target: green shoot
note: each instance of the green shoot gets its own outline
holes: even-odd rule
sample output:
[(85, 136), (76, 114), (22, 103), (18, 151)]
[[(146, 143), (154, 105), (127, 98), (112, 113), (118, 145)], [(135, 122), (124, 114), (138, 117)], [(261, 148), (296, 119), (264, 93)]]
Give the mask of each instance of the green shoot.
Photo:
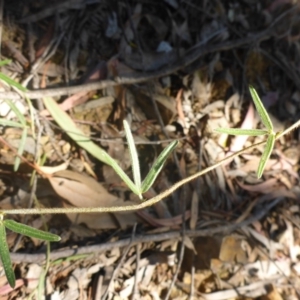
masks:
[(261, 159), (258, 168), (257, 173), (257, 177), (260, 178), (261, 178), (262, 175), (267, 162), (270, 156), (274, 146), (275, 140), (275, 134), (271, 133), (268, 137), (266, 144), (265, 149), (261, 157)]
[(176, 147), (178, 145), (178, 141), (174, 141), (166, 147), (161, 153), (156, 160), (145, 178), (142, 183), (141, 192), (144, 193), (150, 189), (158, 175), (162, 169), (165, 162), (167, 158), (170, 154)]
[(3, 217), (1, 214), (0, 227), (0, 255), (3, 266), (9, 285), (13, 288), (15, 287), (15, 277), (11, 262), (9, 250), (8, 245), (6, 239), (6, 233), (5, 226), (3, 222)]
[[(140, 192), (141, 189), (141, 178), (139, 162), (138, 156), (136, 148), (134, 141), (128, 122), (124, 120), (123, 123), (124, 128), (128, 145), (131, 158), (132, 169), (134, 181), (135, 185)], [(141, 193), (139, 196), (141, 197)]]
[(272, 152), (277, 134), (273, 130), (273, 125), (269, 116), (255, 89), (250, 85), (249, 89), (254, 102), (255, 106), (262, 121), (266, 128), (265, 130), (258, 129), (254, 129), (222, 128), (218, 128), (214, 130), (219, 133), (224, 133), (232, 135), (240, 135), (255, 136), (266, 135), (268, 136), (265, 149), (260, 160), (259, 165), (257, 171), (257, 178), (261, 178), (267, 162)]
[(269, 133), (273, 133), (273, 125), (268, 114), (261, 101), (256, 91), (253, 86), (250, 85), (249, 88), (252, 98), (256, 107), (258, 113), (263, 123), (267, 129), (268, 129)]
[(13, 289), (15, 285), (15, 277), (10, 256), (9, 250), (6, 239), (6, 228), (10, 229), (10, 230), (20, 234), (34, 238), (40, 239), (42, 240), (55, 242), (60, 241), (60, 237), (54, 234), (36, 229), (26, 225), (16, 222), (13, 220), (3, 220), (3, 215), (0, 215), (0, 255), (1, 259), (8, 282)]
[(64, 112), (51, 97), (44, 98), (44, 103), (49, 112), (62, 129), (80, 146), (96, 158), (105, 163), (111, 166), (134, 194), (138, 195), (142, 201), (142, 194), (150, 188), (154, 182), (162, 168), (162, 167), (170, 153), (171, 153), (177, 144), (177, 142), (171, 143), (162, 153), (158, 158), (151, 169), (145, 180), (141, 184), (141, 179), (138, 155), (136, 149), (132, 135), (128, 123), (124, 119), (124, 127), (127, 140), (129, 146), (129, 150), (132, 162), (132, 166), (134, 181), (132, 181), (113, 158), (104, 150), (91, 141), (89, 137), (85, 136), (81, 130), (77, 128), (75, 124), (68, 114)]

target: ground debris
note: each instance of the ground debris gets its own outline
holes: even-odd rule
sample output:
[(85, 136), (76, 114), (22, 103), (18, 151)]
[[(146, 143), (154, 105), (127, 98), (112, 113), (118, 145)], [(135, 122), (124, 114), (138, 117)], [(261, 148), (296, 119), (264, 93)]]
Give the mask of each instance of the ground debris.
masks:
[[(216, 1), (184, 1), (168, 0), (155, 3), (142, 1), (95, 1), (77, 0), (56, 2), (52, 5), (40, 0), (19, 4), (14, 0), (3, 4), (2, 59), (12, 59), (11, 63), (1, 67), (1, 72), (28, 88), (27, 99), (1, 81), (0, 94), (0, 107), (1, 124), (0, 133), (0, 209), (8, 209), (32, 207), (103, 207), (136, 204), (139, 200), (110, 167), (96, 160), (69, 138), (53, 120), (41, 101), (46, 95), (53, 97), (81, 131), (102, 148), (131, 176), (131, 159), (124, 139), (123, 120), (128, 120), (138, 150), (142, 176), (147, 173), (158, 155), (172, 140), (179, 140), (179, 145), (152, 187), (144, 196), (149, 199), (170, 187), (181, 178), (189, 176), (242, 149), (262, 141), (266, 137), (230, 136), (213, 132), (218, 127), (250, 129), (262, 127), (248, 92), (248, 84), (255, 86), (278, 132), (297, 121), (300, 111), (299, 50), (299, 4), (294, 1)], [(213, 300), (240, 299), (275, 300), (299, 298), (300, 251), (299, 162), (299, 135), (297, 130), (277, 141), (262, 178), (258, 180), (255, 174), (264, 145), (245, 153), (186, 185), (164, 201), (139, 211), (122, 213), (49, 215), (24, 218), (11, 216), (41, 230), (46, 227), (62, 237), (61, 243), (53, 243), (47, 258), (47, 243), (8, 232), (7, 239), (17, 277), (15, 290), (10, 288), (0, 266), (0, 299), (22, 299), (41, 296), (51, 299), (202, 299)], [(22, 157), (16, 171), (18, 153)]]

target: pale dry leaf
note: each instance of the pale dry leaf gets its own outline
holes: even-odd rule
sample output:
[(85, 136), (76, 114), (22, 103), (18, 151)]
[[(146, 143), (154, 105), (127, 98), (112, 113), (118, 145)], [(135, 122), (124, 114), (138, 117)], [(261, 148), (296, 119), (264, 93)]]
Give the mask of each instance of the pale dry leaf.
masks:
[(294, 264), (293, 265), (292, 267), (293, 269), (299, 277), (300, 273), (300, 262), (298, 262)]
[(298, 261), (298, 257), (300, 253), (299, 250), (300, 250), (299, 245), (295, 244), (294, 233), (293, 227), (290, 221), (284, 220), (286, 224), (286, 228), (284, 232), (281, 235), (278, 242), (284, 245), (288, 248), (290, 256), (290, 259), (293, 261), (291, 262), (296, 262)]
[(56, 192), (59, 196), (65, 199), (73, 205), (77, 207), (97, 207), (102, 206), (104, 207), (113, 206), (121, 200), (108, 192), (102, 185), (92, 178), (69, 170), (66, 170), (55, 173), (53, 177), (49, 178), (50, 183)]
[(144, 285), (145, 287), (149, 286), (150, 282), (151, 284), (152, 277), (154, 273), (156, 266), (154, 265), (148, 265), (143, 268), (145, 268), (144, 275), (141, 282), (141, 285)]
[(201, 111), (201, 113), (205, 114), (209, 114), (214, 111), (217, 110), (223, 109), (225, 105), (223, 100), (217, 100), (212, 103), (205, 106)]
[(69, 164), (69, 160), (59, 165), (53, 167), (49, 166), (41, 166), (39, 167), (41, 171), (47, 174), (53, 174), (57, 172), (62, 171), (67, 169)]
[[(55, 173), (55, 176), (51, 177), (49, 180), (54, 190), (59, 196), (68, 201), (68, 203), (64, 203), (64, 207), (70, 207), (69, 203), (76, 207), (102, 207), (119, 206), (130, 205), (130, 201), (125, 202), (121, 199), (111, 194), (98, 182), (93, 178), (68, 170)], [(85, 223), (90, 228), (96, 229), (111, 228), (117, 228), (118, 225), (124, 228), (133, 224), (139, 220), (133, 212), (125, 212), (123, 213), (116, 213), (118, 215), (119, 224), (115, 220), (112, 214), (107, 213), (101, 214), (101, 218), (98, 214), (66, 214), (71, 221), (78, 223), (76, 224)]]
[(128, 297), (132, 294), (135, 281), (140, 282), (143, 278), (145, 270), (146, 267), (141, 267), (135, 275), (129, 278), (123, 282), (123, 287), (121, 291), (119, 293), (119, 297), (120, 295), (121, 299), (126, 299), (126, 297)]
[(195, 255), (197, 255), (197, 252), (193, 242), (189, 236), (185, 235), (183, 238), (183, 242), (185, 246), (186, 247), (194, 252)]
[(264, 280), (247, 285), (231, 289), (219, 291), (207, 294), (201, 293), (201, 297), (205, 300), (219, 300), (236, 299), (241, 297), (242, 296), (246, 297), (250, 297), (250, 299), (253, 299), (263, 295), (267, 293), (267, 291), (266, 286), (271, 283), (276, 282), (274, 281), (281, 278), (281, 276), (276, 276), (271, 279), (267, 280)]
[[(293, 170), (293, 166), (285, 160), (269, 159), (266, 165), (265, 170), (277, 170), (281, 171), (284, 170), (290, 174), (292, 176), (297, 179), (298, 179), (299, 175)], [(253, 155), (249, 155), (245, 154), (246, 155), (241, 155), (248, 160), (244, 165), (240, 167), (240, 170), (247, 172), (253, 171), (257, 171), (256, 170), (259, 164), (260, 158), (258, 157), (254, 157)]]
[[(226, 155), (226, 157), (230, 155), (235, 152), (240, 151), (244, 146), (249, 136), (245, 135), (239, 135), (234, 138), (230, 146), (230, 150)], [(253, 128), (254, 120), (254, 108), (252, 104), (250, 104), (247, 113), (243, 122), (240, 128), (241, 129), (251, 129)], [(232, 160), (230, 160), (223, 164), (226, 165), (230, 164)]]
[[(9, 284), (1, 285), (0, 290), (0, 296), (4, 296), (9, 294), (13, 291), (25, 285), (25, 280), (23, 279), (17, 279), (14, 287), (13, 289)], [(5, 283), (7, 282), (6, 276), (2, 276), (1, 278), (0, 276), (0, 282), (2, 282), (2, 277), (3, 278)], [(8, 296), (5, 298), (0, 298), (3, 299), (9, 299)], [(26, 283), (27, 285), (27, 282)]]
[(229, 122), (231, 118), (230, 113), (230, 109), (233, 108), (234, 108), (237, 113), (239, 113), (239, 114), (235, 116), (234, 121), (240, 122), (240, 111), (239, 109), (235, 109), (239, 106), (238, 104), (240, 100), (240, 95), (237, 93), (235, 93), (226, 101), (224, 111), (226, 119)]
[(192, 83), (192, 93), (195, 98), (198, 99), (199, 104), (201, 107), (205, 107), (210, 101), (212, 97), (212, 92), (213, 86), (211, 82), (210, 82), (206, 79), (203, 80), (201, 77), (201, 73), (199, 72), (195, 72)]
[(248, 264), (243, 267), (243, 273), (242, 271), (243, 276), (252, 277), (254, 276), (262, 280), (266, 279), (270, 279), (272, 277), (280, 274), (289, 277), (291, 273), (291, 261), (288, 259), (284, 260), (269, 260), (257, 261), (254, 263)]
[(244, 184), (238, 181), (237, 182), (240, 187), (245, 190), (253, 192), (258, 192), (262, 193), (267, 194), (273, 191), (278, 185), (277, 179), (275, 178), (271, 178), (261, 183), (253, 185)]
[(284, 249), (283, 245), (272, 240), (268, 238), (262, 234), (253, 229), (249, 227), (245, 227), (241, 229), (243, 230), (242, 231), (249, 234), (249, 233), (258, 241), (265, 246), (265, 247), (269, 252), (270, 258), (274, 258), (275, 254), (277, 250), (282, 250)]
[[(28, 279), (28, 283), (27, 288), (31, 291), (33, 291), (38, 286), (39, 280), (38, 280), (41, 275), (43, 271), (43, 267), (37, 264), (31, 264), (27, 266), (28, 270), (27, 274), (26, 275), (26, 279)], [(31, 280), (34, 279), (36, 280)]]
[(67, 286), (68, 284), (68, 289), (64, 290), (61, 294), (62, 299), (64, 300), (68, 300), (79, 299), (79, 294), (80, 296), (79, 289), (79, 283), (77, 279), (75, 277), (71, 276), (70, 276), (68, 280)]
[(62, 300), (61, 295), (60, 297), (60, 292), (58, 291), (54, 291), (50, 296), (50, 300)]
[[(5, 100), (1, 100), (3, 101), (0, 101), (0, 116), (5, 118), (6, 119), (10, 120), (16, 117), (15, 113), (12, 111), (10, 107)], [(27, 110), (27, 109), (24, 105), (20, 100), (14, 100), (12, 101), (20, 112), (21, 113), (24, 115), (26, 114)]]

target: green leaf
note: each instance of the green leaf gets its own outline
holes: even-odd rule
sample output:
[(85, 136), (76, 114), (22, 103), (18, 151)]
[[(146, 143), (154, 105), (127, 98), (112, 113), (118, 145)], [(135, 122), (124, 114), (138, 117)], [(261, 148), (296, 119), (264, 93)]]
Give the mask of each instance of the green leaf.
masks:
[(24, 116), (17, 107), (11, 100), (5, 100), (8, 105), (9, 105), (11, 109), (15, 114), (16, 116), (19, 120), (21, 124), (25, 127), (26, 125), (26, 120)]
[(11, 60), (9, 59), (4, 60), (0, 61), (0, 67), (2, 67), (3, 66), (11, 63)]
[(272, 152), (274, 146), (275, 140), (276, 135), (274, 133), (269, 135), (266, 144), (265, 149), (261, 157), (258, 168), (257, 173), (257, 177), (260, 178), (261, 178), (262, 175), (267, 162)]
[(265, 109), (256, 91), (253, 86), (250, 85), (249, 88), (252, 98), (255, 104), (257, 110), (263, 123), (265, 126), (269, 131), (269, 133), (273, 133), (273, 125), (266, 110)]
[(111, 166), (115, 171), (127, 185), (135, 194), (140, 195), (140, 189), (138, 189), (132, 181), (121, 168), (115, 160), (111, 157), (102, 149), (94, 143), (86, 136), (84, 135), (82, 131), (78, 129), (73, 121), (58, 105), (51, 97), (46, 97), (43, 99), (45, 105), (49, 112), (57, 123), (77, 144), (99, 160)]
[(47, 232), (40, 230), (34, 228), (17, 222), (13, 220), (4, 220), (3, 222), (6, 228), (7, 228), (17, 233), (34, 238), (35, 238), (47, 241), (56, 242), (61, 240), (61, 238), (57, 235)]
[(5, 227), (2, 220), (0, 220), (0, 255), (4, 270), (8, 281), (11, 287), (14, 288), (15, 286), (15, 275), (12, 266), (8, 245), (6, 239), (6, 232)]
[(14, 80), (0, 72), (0, 80), (4, 81), (6, 84), (19, 90), (23, 92), (25, 92), (28, 90), (20, 84), (18, 83)]
[(218, 128), (213, 131), (215, 131), (219, 133), (223, 133), (231, 135), (241, 135), (254, 136), (265, 135), (269, 133), (267, 130), (255, 129), (247, 129), (229, 128)]
[(14, 127), (23, 128), (24, 126), (20, 123), (8, 120), (1, 118), (0, 119), (0, 125), (5, 126)]
[(161, 153), (158, 157), (148, 173), (142, 184), (142, 189), (141, 187), (142, 193), (143, 193), (149, 190), (149, 189), (153, 184), (155, 180), (160, 172), (166, 160), (170, 153), (174, 150), (178, 143), (178, 141), (174, 141), (168, 145)]
[(123, 122), (123, 123), (127, 141), (128, 142), (129, 150), (131, 158), (132, 168), (133, 175), (135, 186), (139, 189), (141, 189), (141, 179), (139, 162), (138, 155), (133, 137), (128, 123), (125, 119)]
[(20, 141), (20, 144), (18, 150), (18, 156), (15, 157), (14, 168), (15, 173), (18, 170), (21, 160), (20, 156), (22, 156), (24, 151), (27, 137), (27, 133), (28, 129), (27, 127), (24, 127)]

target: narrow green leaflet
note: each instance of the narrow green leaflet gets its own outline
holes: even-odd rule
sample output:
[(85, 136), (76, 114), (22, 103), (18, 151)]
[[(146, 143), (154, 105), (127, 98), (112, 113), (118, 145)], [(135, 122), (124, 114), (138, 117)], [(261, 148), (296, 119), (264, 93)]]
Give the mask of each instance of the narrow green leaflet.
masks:
[(60, 237), (54, 234), (40, 230), (34, 228), (17, 222), (13, 220), (4, 220), (3, 222), (5, 227), (17, 233), (34, 238), (35, 238), (47, 241), (54, 242), (60, 241), (61, 239)]
[(26, 125), (26, 120), (24, 116), (17, 107), (11, 100), (5, 100), (6, 102), (19, 120), (20, 122), (23, 126), (24, 128)]
[(123, 122), (123, 123), (127, 141), (128, 142), (129, 150), (131, 158), (132, 168), (133, 176), (135, 185), (140, 191), (141, 187), (141, 179), (139, 162), (138, 155), (133, 137), (128, 123), (125, 119)]
[(252, 98), (255, 104), (257, 110), (263, 123), (270, 133), (273, 133), (273, 125), (266, 110), (265, 109), (256, 91), (253, 86), (250, 85), (249, 88)]
[(0, 80), (4, 81), (4, 82), (10, 86), (15, 88), (23, 92), (25, 92), (28, 90), (20, 84), (13, 80), (9, 77), (0, 72)]
[(77, 144), (99, 160), (111, 166), (115, 171), (127, 185), (135, 194), (140, 195), (140, 191), (135, 185), (132, 181), (121, 168), (115, 160), (107, 154), (107, 152), (102, 149), (94, 143), (86, 136), (84, 135), (82, 131), (78, 129), (73, 121), (58, 105), (51, 97), (46, 97), (43, 99), (46, 107), (54, 119), (57, 123)]
[(260, 160), (257, 172), (257, 177), (260, 178), (261, 178), (262, 175), (267, 162), (272, 152), (274, 146), (275, 140), (276, 135), (273, 133), (274, 134), (270, 134), (267, 140), (264, 152), (263, 153)]
[(9, 59), (4, 60), (0, 61), (0, 67), (2, 67), (3, 66), (11, 63), (11, 60)]
[(0, 125), (5, 126), (16, 127), (23, 128), (24, 126), (20, 123), (8, 120), (1, 118), (0, 119)]
[(161, 153), (158, 157), (148, 173), (146, 177), (142, 183), (142, 189), (141, 187), (142, 193), (143, 193), (149, 190), (149, 189), (152, 185), (160, 172), (166, 160), (169, 155), (175, 148), (178, 144), (178, 141), (174, 141), (168, 145)]
[(20, 156), (22, 156), (24, 151), (27, 137), (28, 128), (26, 127), (24, 127), (20, 141), (20, 143), (18, 149), (18, 156), (15, 157), (14, 168), (15, 173), (18, 170), (21, 160)]
[(6, 239), (6, 232), (4, 224), (2, 220), (0, 220), (0, 255), (4, 270), (8, 281), (11, 287), (14, 288), (15, 286), (15, 275), (12, 266), (9, 250)]
[(241, 135), (254, 136), (265, 135), (269, 133), (267, 130), (255, 129), (247, 129), (229, 128), (218, 128), (213, 131), (215, 131), (219, 133), (223, 133), (233, 135)]

